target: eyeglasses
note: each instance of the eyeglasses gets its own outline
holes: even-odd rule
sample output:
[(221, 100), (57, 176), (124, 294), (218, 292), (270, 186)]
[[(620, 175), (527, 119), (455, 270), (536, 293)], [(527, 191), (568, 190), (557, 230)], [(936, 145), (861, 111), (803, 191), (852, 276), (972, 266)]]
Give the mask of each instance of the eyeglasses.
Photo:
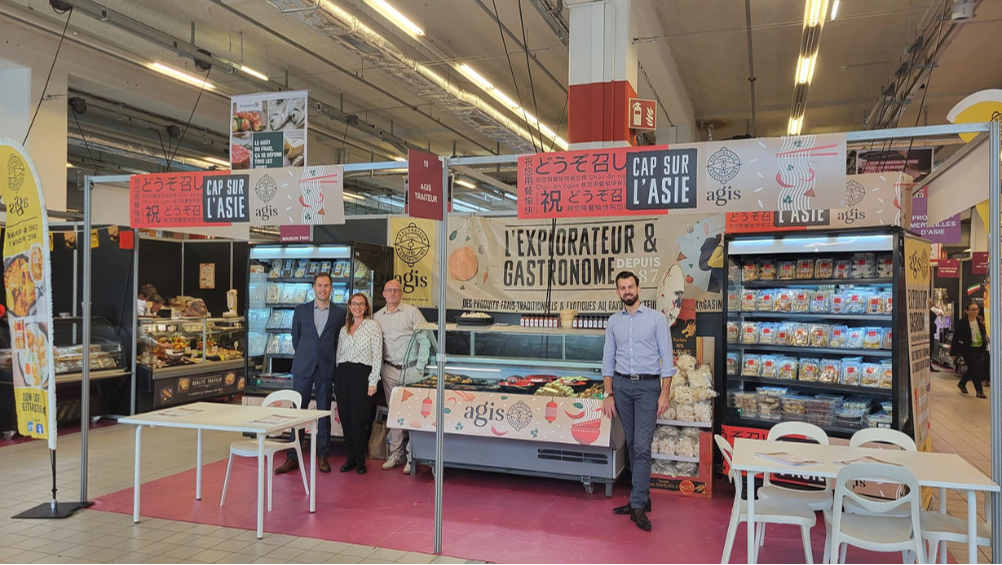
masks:
[(390, 288), (388, 289), (384, 289), (384, 292), (397, 293), (402, 293), (402, 289)]
[(359, 307), (366, 307), (367, 305), (366, 303), (356, 302), (352, 302), (351, 301), (350, 306)]

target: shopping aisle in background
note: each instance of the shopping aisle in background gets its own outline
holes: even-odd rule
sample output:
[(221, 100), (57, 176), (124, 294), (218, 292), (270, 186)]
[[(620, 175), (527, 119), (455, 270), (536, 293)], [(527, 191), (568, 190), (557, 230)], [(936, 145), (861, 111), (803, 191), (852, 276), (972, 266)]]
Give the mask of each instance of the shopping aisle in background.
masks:
[[(987, 474), (991, 476), (990, 453), (990, 405), (988, 399), (978, 399), (975, 395), (973, 386), (969, 386), (970, 394), (964, 395), (958, 390), (959, 377), (956, 372), (941, 368), (940, 372), (932, 374), (931, 404), (933, 445), (935, 451), (957, 453)], [(960, 517), (966, 516), (967, 508), (966, 496), (954, 491), (948, 491), (948, 509), (951, 514)], [(967, 546), (950, 543), (949, 547), (951, 555), (958, 563), (967, 563)], [(991, 563), (991, 547), (982, 547), (979, 557), (979, 563)], [(979, 501), (979, 518), (985, 520), (986, 506), (985, 499)]]

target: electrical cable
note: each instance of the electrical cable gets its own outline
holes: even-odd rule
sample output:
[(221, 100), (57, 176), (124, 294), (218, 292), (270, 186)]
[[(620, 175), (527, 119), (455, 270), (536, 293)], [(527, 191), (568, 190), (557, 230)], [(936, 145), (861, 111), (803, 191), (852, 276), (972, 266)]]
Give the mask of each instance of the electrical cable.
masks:
[(158, 129), (154, 128), (154, 131), (157, 133), (163, 153), (164, 153), (165, 161), (167, 165), (167, 173), (171, 172), (170, 167), (170, 157), (168, 151), (164, 145), (161, 133)]
[[(566, 112), (569, 101), (569, 94), (565, 98), (565, 102), (562, 110), (560, 114), (560, 118), (554, 130), (559, 135), (561, 125), (562, 125), (565, 112)], [(552, 152), (556, 142), (556, 136), (551, 140), (550, 150)]]
[[(524, 122), (529, 125), (523, 102), (513, 68), (510, 55), (508, 51), (502, 25), (497, 7), (496, 0), (492, 0), (499, 31), (510, 71), (518, 102), (522, 110)], [(530, 139), (536, 152), (541, 151), (541, 148), (537, 147), (535, 137), (534, 139), (530, 132)]]
[[(929, 70), (929, 74), (926, 80), (921, 101), (916, 113), (916, 118), (914, 126), (917, 127), (921, 118), (924, 105), (934, 71), (939, 51), (942, 41), (942, 35), (943, 25), (949, 4), (949, 0), (944, 0), (944, 8), (941, 15), (939, 28), (937, 32), (937, 41)], [(908, 148), (905, 154), (905, 166), (907, 166), (908, 160), (915, 138), (913, 135), (910, 139)]]
[(205, 89), (209, 75), (212, 69), (211, 66), (206, 72), (203, 82), (188, 120), (182, 133), (176, 148), (167, 163), (168, 170), (170, 170), (170, 166), (179, 151), (184, 138), (191, 124), (195, 112), (196, 112), (198, 104)]
[(541, 118), (538, 109), (532, 76), (529, 54), (529, 49), (526, 36), (526, 29), (524, 23), (522, 5), (522, 0), (518, 0), (518, 10), (523, 42), (524, 51), (529, 81), (530, 90), (534, 109), (534, 114), (536, 118), (536, 128), (540, 141), (539, 145), (541, 149), (545, 146), (543, 139), (543, 135), (541, 127)]
[(57, 46), (57, 49), (53, 58), (44, 86), (27, 131), (21, 145), (26, 144), (38, 114), (46, 92), (49, 83), (65, 37), (72, 14), (72, 8), (70, 8), (66, 21)]
[(99, 172), (97, 163), (93, 156), (90, 146), (83, 131), (78, 118), (78, 114), (74, 111), (72, 113), (79, 132), (92, 162), (93, 166), (94, 166), (95, 176), (99, 176)]

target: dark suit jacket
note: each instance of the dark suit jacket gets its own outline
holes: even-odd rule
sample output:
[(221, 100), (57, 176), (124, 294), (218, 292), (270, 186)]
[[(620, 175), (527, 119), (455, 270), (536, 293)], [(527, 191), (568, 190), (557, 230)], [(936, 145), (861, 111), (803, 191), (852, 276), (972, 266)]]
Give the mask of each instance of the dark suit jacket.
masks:
[(295, 352), (292, 368), (293, 377), (309, 378), (316, 368), (320, 367), (320, 375), (327, 378), (333, 378), (339, 334), (345, 323), (347, 311), (339, 305), (331, 304), (328, 321), (322, 334), (318, 336), (314, 318), (315, 302), (311, 301), (295, 308), (291, 333)]
[[(960, 320), (955, 329), (950, 352), (951, 356), (962, 356), (970, 362), (970, 355), (975, 349), (971, 347), (972, 336), (971, 327), (966, 316)], [(979, 316), (978, 322), (982, 338), (982, 347), (976, 351), (984, 351), (987, 344), (987, 334), (984, 322)]]

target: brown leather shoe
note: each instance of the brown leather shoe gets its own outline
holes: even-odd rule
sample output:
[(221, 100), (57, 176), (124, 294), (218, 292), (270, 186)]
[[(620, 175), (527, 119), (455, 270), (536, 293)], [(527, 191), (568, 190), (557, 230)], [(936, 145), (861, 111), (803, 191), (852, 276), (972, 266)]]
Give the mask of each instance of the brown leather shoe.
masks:
[(328, 456), (324, 456), (320, 458), (318, 465), (319, 471), (323, 473), (331, 473), (331, 467), (328, 460)]
[(282, 465), (275, 470), (276, 475), (280, 474), (284, 474), (299, 469), (299, 465), (297, 459), (291, 458), (285, 461)]

